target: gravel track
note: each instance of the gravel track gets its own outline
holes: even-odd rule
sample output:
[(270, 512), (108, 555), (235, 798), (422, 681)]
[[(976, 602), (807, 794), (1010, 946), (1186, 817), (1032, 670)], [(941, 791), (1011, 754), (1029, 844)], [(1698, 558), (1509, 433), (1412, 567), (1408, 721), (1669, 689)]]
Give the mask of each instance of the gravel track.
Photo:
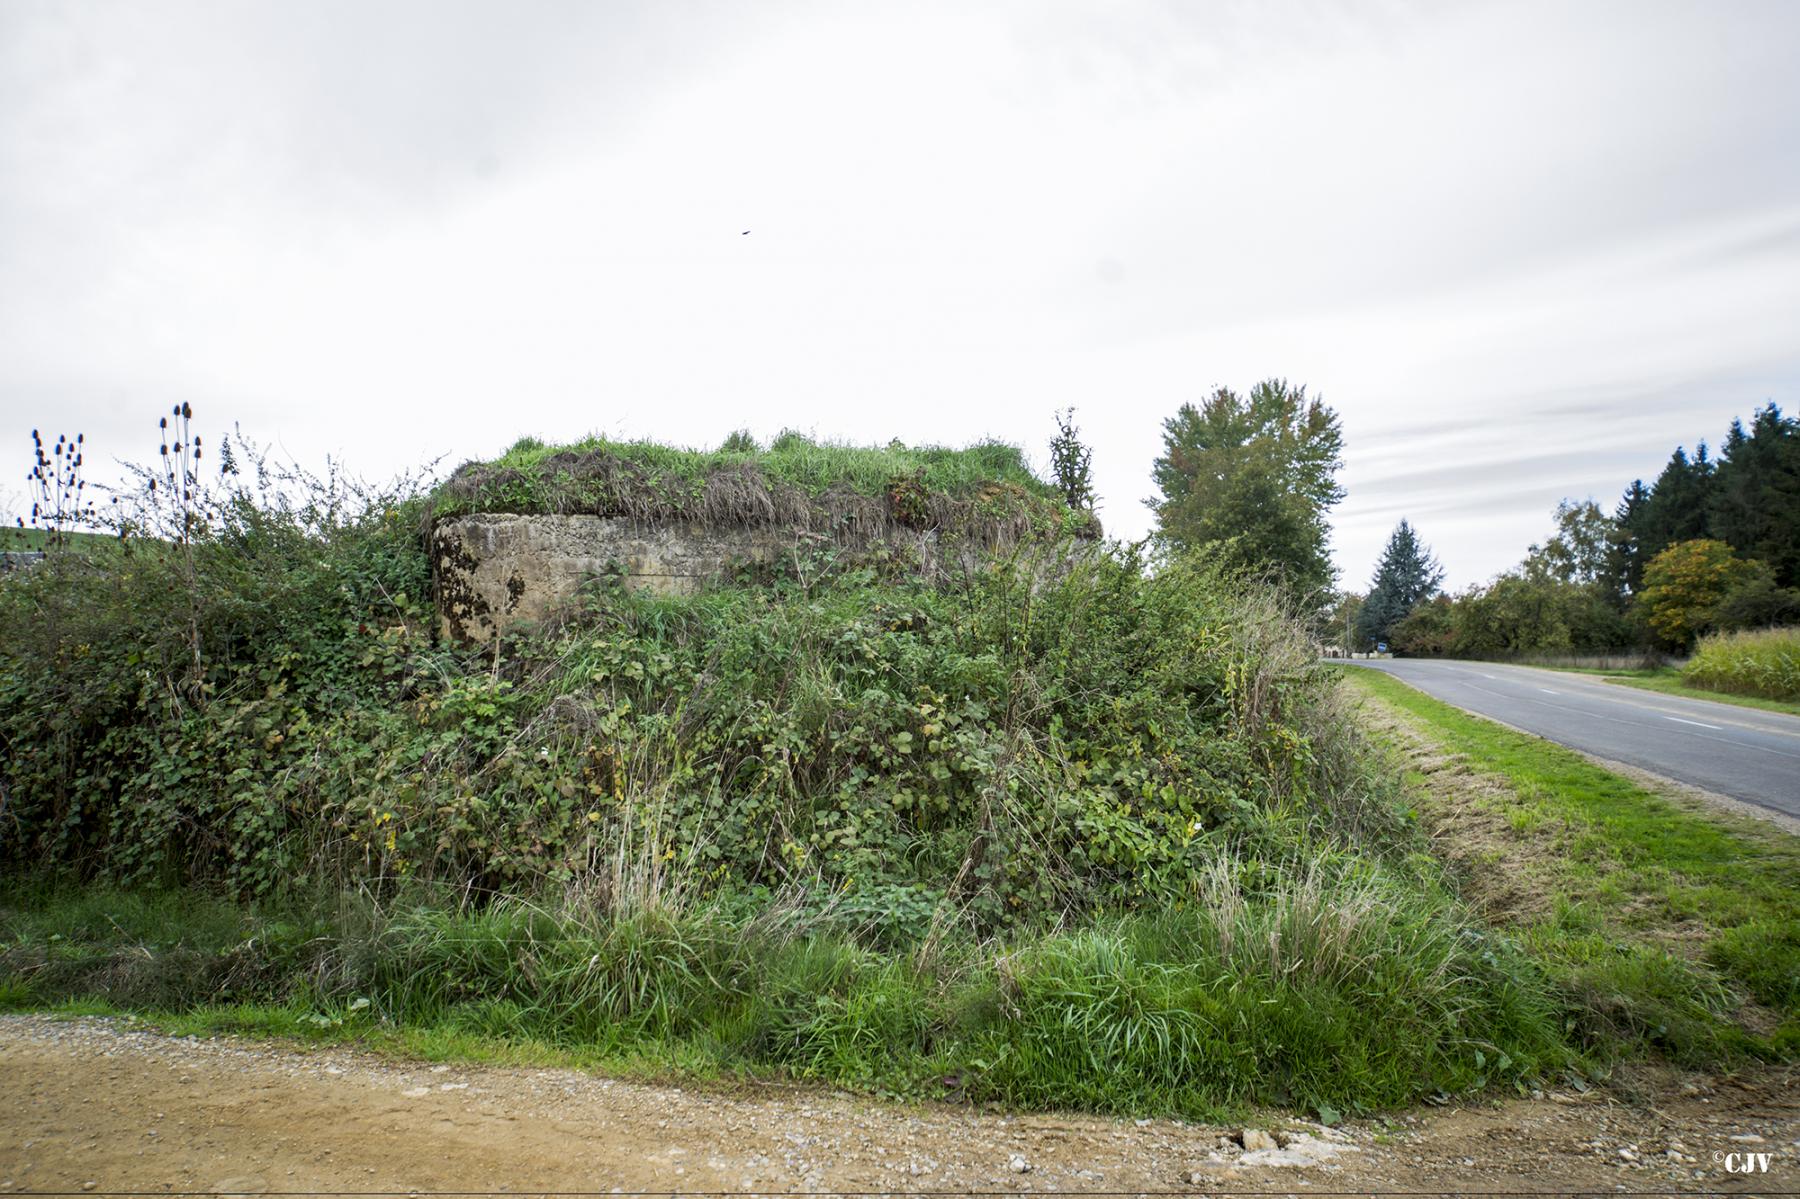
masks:
[[(973, 1108), (901, 1105), (819, 1089), (755, 1087), (730, 1092), (622, 1082), (573, 1071), (397, 1061), (357, 1050), (227, 1038), (171, 1038), (130, 1020), (0, 1016), (0, 1189), (12, 1192), (567, 1192), (1268, 1191), (1291, 1194), (1383, 1190), (1793, 1191), (1800, 1188), (1800, 1081), (1791, 1068), (1730, 1081), (1656, 1073), (1609, 1091), (1429, 1108), (1408, 1116), (1333, 1129), (1270, 1117), (1253, 1128), (1272, 1143), (1246, 1151), (1242, 1129), (1059, 1115), (1012, 1116)], [(1732, 1173), (1721, 1163), (1725, 1154), (1769, 1153), (1768, 1172)]]

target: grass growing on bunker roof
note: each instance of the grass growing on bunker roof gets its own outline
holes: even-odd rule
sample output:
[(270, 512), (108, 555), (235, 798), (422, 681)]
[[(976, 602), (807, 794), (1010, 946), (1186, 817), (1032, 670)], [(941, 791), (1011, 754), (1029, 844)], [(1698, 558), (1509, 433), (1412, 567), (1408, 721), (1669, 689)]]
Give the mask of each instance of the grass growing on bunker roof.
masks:
[(525, 437), (493, 461), (465, 463), (434, 495), (433, 519), (480, 511), (526, 514), (578, 513), (725, 524), (789, 524), (813, 529), (847, 512), (866, 525), (873, 516), (918, 528), (957, 527), (983, 517), (1022, 518), (1033, 533), (1098, 534), (1092, 514), (1071, 510), (1054, 487), (1034, 474), (1018, 446), (990, 440), (962, 448), (912, 446), (860, 447), (820, 441), (789, 431), (764, 448), (745, 434), (734, 434), (717, 449), (704, 451), (594, 437), (559, 447)]

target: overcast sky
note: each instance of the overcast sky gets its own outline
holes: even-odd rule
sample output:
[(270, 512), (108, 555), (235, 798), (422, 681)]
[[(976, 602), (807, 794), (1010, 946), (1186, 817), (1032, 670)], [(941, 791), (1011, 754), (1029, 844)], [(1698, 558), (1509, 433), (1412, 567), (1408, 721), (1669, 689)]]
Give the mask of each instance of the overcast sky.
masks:
[(496, 453), (522, 434), (567, 440), (593, 431), (708, 447), (739, 426), (767, 437), (788, 426), (855, 442), (1023, 441), (1042, 463), (1053, 409), (1072, 404), (1091, 444), (1108, 530), (1141, 535), (1162, 418), (1213, 388), (1278, 375), (1304, 383), (1341, 413), (1348, 448), (1333, 546), (1346, 583), (1361, 587), (1393, 522), (1410, 517), (1461, 587), (1515, 564), (1565, 495), (1613, 504), (1626, 483), (1768, 400), (1800, 409), (1800, 4), (1603, 2), (888, 3), (151, 2), (0, 2), (0, 448), (0, 501), (19, 502), (31, 428), (86, 433), (94, 475), (155, 453), (159, 411), (187, 399), (208, 434), (236, 424), (309, 464), (336, 453), (365, 476)]

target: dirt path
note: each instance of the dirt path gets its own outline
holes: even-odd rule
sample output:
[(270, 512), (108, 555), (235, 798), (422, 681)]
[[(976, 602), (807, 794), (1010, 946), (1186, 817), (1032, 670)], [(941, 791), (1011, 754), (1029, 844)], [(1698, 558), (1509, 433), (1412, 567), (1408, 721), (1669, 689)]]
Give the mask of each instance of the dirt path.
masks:
[[(568, 1071), (395, 1062), (351, 1050), (220, 1039), (175, 1039), (119, 1021), (0, 1016), (0, 1186), (7, 1191), (338, 1191), (1012, 1191), (1406, 1191), (1567, 1189), (1757, 1193), (1800, 1188), (1800, 1078), (1793, 1070), (1734, 1081), (1658, 1077), (1633, 1097), (1563, 1094), (1326, 1129), (1294, 1122), (1264, 1122), (1288, 1147), (1247, 1152), (1223, 1128), (1057, 1115), (1012, 1117), (966, 1109), (902, 1106), (827, 1092), (772, 1090), (725, 1094), (608, 1080)], [(1766, 1172), (1754, 1170), (1753, 1153), (1768, 1154)]]

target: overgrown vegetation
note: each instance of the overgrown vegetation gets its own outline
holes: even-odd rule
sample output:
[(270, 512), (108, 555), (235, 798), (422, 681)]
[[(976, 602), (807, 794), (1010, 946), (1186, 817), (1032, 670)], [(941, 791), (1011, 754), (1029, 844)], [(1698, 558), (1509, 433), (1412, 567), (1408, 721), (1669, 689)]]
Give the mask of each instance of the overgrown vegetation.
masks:
[[(142, 494), (116, 516), (122, 540), (50, 559), (0, 582), (0, 719), (5, 995), (27, 1005), (84, 997), (151, 1012), (204, 1007), (224, 1023), (307, 1019), (336, 1036), (379, 1027), (435, 1028), (447, 1036), (523, 1036), (600, 1060), (783, 1074), (890, 1091), (1108, 1110), (1213, 1113), (1251, 1101), (1343, 1110), (1526, 1080), (1604, 1060), (1622, 1044), (1585, 1031), (1591, 999), (1467, 911), (1439, 877), (1383, 770), (1366, 755), (1282, 594), (1197, 557), (1148, 563), (1132, 548), (1095, 547), (1053, 580), (1014, 566), (1003, 552), (931, 583), (837, 554), (828, 540), (773, 570), (676, 600), (634, 593), (602, 574), (563, 618), (476, 649), (436, 640), (422, 527), (427, 507), (496, 486), (604, 487), (610, 470), (681, 484), (629, 494), (714, 497), (722, 457), (605, 451), (597, 474), (566, 485), (544, 447), (516, 447), (512, 464), (433, 496), (275, 470), (249, 447), (221, 442), (219, 474), (145, 472)], [(903, 460), (917, 479), (992, 479), (1018, 452), (851, 452), (786, 438), (767, 452), (732, 441), (767, 494), (861, 495)], [(1055, 505), (1042, 483), (1009, 491)]]
[[(48, 562), (0, 593), (16, 636), (3, 653), (13, 856), (132, 884), (202, 882), (260, 895), (291, 879), (421, 876), (507, 889), (562, 883), (606, 865), (640, 884), (856, 887), (894, 921), (924, 919), (904, 889), (924, 885), (983, 927), (1171, 895), (1210, 839), (1278, 847), (1315, 819), (1376, 820), (1306, 683), (1307, 646), (1267, 600), (1247, 601), (1207, 570), (1174, 566), (1149, 578), (1130, 554), (1102, 557), (1053, 588), (1001, 569), (940, 589), (851, 572), (662, 601), (598, 586), (582, 619), (509, 642), (493, 660), (435, 642), (421, 608), (423, 565), (401, 504), (312, 541), (292, 522), (237, 526), (194, 544), (198, 588), (190, 595), (179, 547)], [(190, 628), (198, 625), (200, 677), (194, 680)]]
[[(1517, 911), (1502, 914), (1521, 940), (1610, 1037), (1646, 1038), (1683, 1060), (1703, 1061), (1734, 1048), (1791, 1055), (1800, 1050), (1800, 840), (1765, 824), (1678, 805), (1561, 747), (1462, 712), (1377, 671), (1347, 670), (1355, 686), (1419, 720), (1434, 742), (1457, 756), (1460, 776), (1487, 771), (1504, 782), (1504, 789), (1474, 801), (1463, 795), (1446, 801), (1464, 809), (1442, 813), (1460, 850), (1495, 874), (1497, 886), (1525, 897)], [(1470, 806), (1483, 807), (1492, 818), (1485, 839)]]
[[(54, 610), (53, 637), (8, 651), (14, 865), (45, 859), (100, 883), (200, 886), (260, 897), (270, 918), (188, 938), (129, 925), (105, 890), (71, 902), (14, 897), (5, 968), (33, 1002), (82, 993), (154, 1008), (209, 1001), (309, 1004), (336, 1020), (360, 997), (366, 1016), (530, 1035), (631, 1058), (669, 1052), (706, 1068), (764, 1068), (917, 1094), (953, 1075), (957, 1094), (1115, 1110), (1217, 1111), (1244, 1100), (1360, 1106), (1545, 1070), (1567, 1061), (1553, 997), (1520, 956), (1477, 931), (1405, 851), (1406, 831), (1356, 761), (1311, 675), (1306, 644), (1267, 595), (1246, 596), (1207, 569), (1173, 565), (1149, 577), (1131, 555), (1106, 556), (1051, 589), (997, 570), (945, 590), (877, 583), (859, 573), (661, 602), (601, 588), (581, 620), (506, 646), (497, 662), (434, 646), (400, 606), (405, 553), (385, 587), (291, 594), (302, 610), (362, 595), (371, 609), (289, 628), (275, 661), (234, 657), (239, 641), (207, 643), (208, 686), (184, 699), (180, 625), (132, 625), (121, 661), (75, 649), (149, 597), (135, 577), (49, 566), (3, 599)], [(305, 916), (310, 895), (362, 888), (359, 904)], [(1363, 837), (1392, 847), (1393, 860), (1353, 847)], [(162, 685), (144, 688), (145, 664), (165, 663)], [(200, 542), (202, 576), (222, 547)]]
[(715, 451), (695, 451), (646, 442), (618, 442), (596, 437), (569, 446), (550, 446), (527, 437), (494, 461), (463, 465), (432, 497), (428, 511), (433, 519), (470, 512), (577, 513), (660, 521), (695, 521), (715, 526), (776, 524), (805, 531), (873, 539), (900, 529), (939, 529), (972, 535), (984, 546), (1009, 546), (1027, 538), (1098, 537), (1099, 524), (1085, 506), (1071, 505), (1064, 491), (1035, 477), (1017, 446), (993, 441), (962, 448), (890, 446), (874, 449), (820, 442), (797, 432), (786, 432), (764, 449), (746, 434), (735, 434)]
[(1682, 674), (1683, 681), (1709, 690), (1783, 701), (1800, 701), (1800, 627), (1713, 635), (1702, 639)]

